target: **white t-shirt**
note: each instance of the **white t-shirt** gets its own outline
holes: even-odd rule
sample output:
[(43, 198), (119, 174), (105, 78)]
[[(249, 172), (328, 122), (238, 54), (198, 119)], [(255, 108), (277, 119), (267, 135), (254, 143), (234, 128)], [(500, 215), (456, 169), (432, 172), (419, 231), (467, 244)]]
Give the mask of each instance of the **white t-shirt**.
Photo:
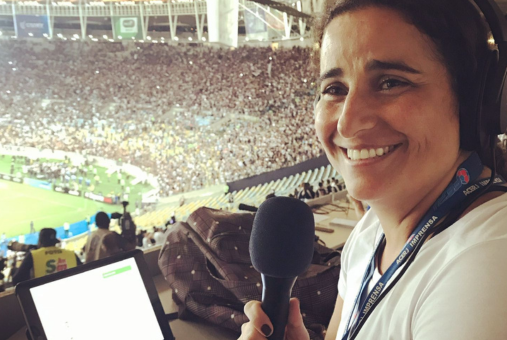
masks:
[[(413, 262), (402, 277), (371, 314), (355, 339), (360, 340), (380, 339), (385, 340), (494, 340), (507, 339), (507, 193), (484, 204), (470, 212), (454, 224), (424, 244)], [(357, 225), (351, 234), (343, 250), (341, 273), (338, 288), (344, 304), (337, 340), (341, 340), (362, 281), (363, 276), (382, 231), (377, 216), (370, 210)]]

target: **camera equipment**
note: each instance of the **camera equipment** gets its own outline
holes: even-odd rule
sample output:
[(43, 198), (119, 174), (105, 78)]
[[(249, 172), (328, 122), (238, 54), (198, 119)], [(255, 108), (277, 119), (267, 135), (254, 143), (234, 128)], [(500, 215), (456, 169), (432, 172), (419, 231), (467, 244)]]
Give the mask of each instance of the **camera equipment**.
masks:
[(27, 252), (31, 250), (34, 250), (38, 248), (36, 245), (19, 243), (20, 242), (14, 241), (10, 241), (7, 246), (8, 249), (12, 251), (21, 252)]
[(122, 203), (124, 210), (122, 217), (120, 219), (120, 224), (122, 232), (121, 231), (121, 235), (127, 242), (135, 244), (136, 242), (136, 226), (130, 214), (129, 212), (128, 214), (127, 209), (126, 209), (130, 202), (124, 201)]

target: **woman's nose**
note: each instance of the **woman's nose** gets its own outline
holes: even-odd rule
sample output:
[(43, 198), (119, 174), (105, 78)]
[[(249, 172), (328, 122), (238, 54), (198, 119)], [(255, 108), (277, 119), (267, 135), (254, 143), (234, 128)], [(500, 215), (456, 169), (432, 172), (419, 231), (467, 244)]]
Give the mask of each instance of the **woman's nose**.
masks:
[(337, 125), (337, 129), (340, 135), (345, 138), (352, 138), (370, 130), (376, 125), (378, 119), (375, 114), (375, 106), (371, 97), (358, 91), (349, 91), (339, 114)]

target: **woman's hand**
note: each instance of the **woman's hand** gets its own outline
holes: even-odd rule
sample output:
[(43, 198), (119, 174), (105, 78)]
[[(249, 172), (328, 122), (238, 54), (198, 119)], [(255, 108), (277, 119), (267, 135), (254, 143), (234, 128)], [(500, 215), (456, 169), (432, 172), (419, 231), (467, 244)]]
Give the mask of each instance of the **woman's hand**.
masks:
[[(242, 332), (240, 338), (237, 340), (264, 340), (273, 333), (273, 327), (268, 317), (261, 308), (261, 303), (258, 301), (250, 301), (245, 305), (244, 312), (250, 321), (242, 325)], [(289, 314), (286, 328), (285, 337), (286, 340), (309, 340), (309, 335), (303, 323), (302, 314), (301, 316), (299, 300), (295, 298), (291, 298), (289, 308)]]

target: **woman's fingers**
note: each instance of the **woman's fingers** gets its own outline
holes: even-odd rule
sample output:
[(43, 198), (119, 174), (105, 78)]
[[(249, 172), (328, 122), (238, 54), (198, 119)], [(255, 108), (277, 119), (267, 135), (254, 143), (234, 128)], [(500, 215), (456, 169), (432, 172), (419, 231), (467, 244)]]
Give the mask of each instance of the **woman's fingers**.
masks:
[(296, 298), (292, 298), (290, 299), (289, 312), (288, 322), (287, 326), (292, 327), (304, 327), (303, 319), (300, 310), (300, 303), (298, 299)]
[(304, 324), (302, 316), (300, 309), (300, 304), (298, 298), (291, 298), (289, 308), (289, 313), (287, 325), (286, 330), (286, 339), (293, 340), (309, 340), (309, 335), (307, 330)]
[[(250, 301), (245, 305), (244, 310), (246, 315), (250, 321), (249, 324), (261, 335), (265, 338), (272, 334), (273, 327), (268, 317), (264, 312), (261, 307), (261, 303), (258, 301)], [(248, 324), (246, 327), (248, 328)]]

